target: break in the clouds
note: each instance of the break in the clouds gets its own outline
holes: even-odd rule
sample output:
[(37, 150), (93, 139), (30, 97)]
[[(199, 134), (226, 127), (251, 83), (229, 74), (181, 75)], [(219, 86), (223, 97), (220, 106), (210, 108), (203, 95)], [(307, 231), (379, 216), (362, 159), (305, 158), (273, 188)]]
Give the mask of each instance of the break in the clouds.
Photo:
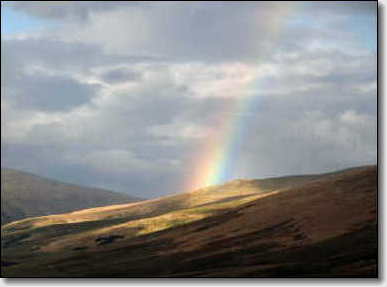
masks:
[[(74, 2), (66, 1), (6, 2), (6, 23), (2, 37), (2, 165), (80, 184), (103, 187), (142, 197), (153, 197), (184, 190), (194, 173), (203, 168), (197, 159), (208, 144), (223, 144), (213, 138), (222, 130), (231, 130), (223, 141), (231, 141), (237, 136), (241, 137), (229, 167), (228, 179), (243, 177), (256, 178), (289, 174), (319, 172), (376, 162), (377, 152), (376, 126), (377, 122), (376, 67), (376, 2), (183, 2)], [(18, 17), (30, 17), (40, 29), (12, 29)], [(236, 125), (244, 125), (245, 133), (232, 135)]]

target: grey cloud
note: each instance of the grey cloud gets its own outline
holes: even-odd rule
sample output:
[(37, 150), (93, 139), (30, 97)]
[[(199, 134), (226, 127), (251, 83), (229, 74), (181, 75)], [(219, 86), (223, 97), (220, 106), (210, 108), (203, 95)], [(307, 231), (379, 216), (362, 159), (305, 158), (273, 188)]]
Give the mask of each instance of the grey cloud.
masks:
[[(364, 32), (353, 29), (354, 22), (352, 16), (355, 12), (363, 16), (376, 19), (376, 14), (371, 17), (367, 11), (376, 11), (376, 7), (365, 4), (359, 8), (357, 2), (325, 4), (301, 3), (293, 4), (285, 2), (228, 3), (216, 2), (210, 4), (201, 2), (183, 3), (170, 2), (162, 4), (154, 3), (147, 4), (147, 9), (135, 9), (125, 8), (108, 12), (105, 17), (114, 18), (114, 22), (100, 17), (91, 19), (87, 29), (79, 28), (77, 39), (85, 38), (104, 47), (108, 50), (120, 54), (140, 53), (144, 55), (156, 55), (180, 61), (191, 60), (213, 61), (232, 60), (258, 61), (270, 57), (273, 51), (278, 50), (290, 51), (299, 49), (310, 43), (311, 39), (327, 42), (342, 42), (342, 49), (361, 44), (354, 40), (355, 36), (362, 38)], [(75, 27), (71, 27), (68, 32), (70, 39)], [(298, 16), (298, 11), (302, 11), (302, 18)], [(261, 19), (269, 19), (265, 24)]]
[(117, 9), (121, 7), (138, 7), (144, 5), (140, 2), (134, 1), (127, 2), (129, 1), (88, 1), (84, 2), (62, 1), (14, 1), (7, 4), (16, 9), (34, 16), (52, 19), (62, 19), (70, 17), (81, 20), (85, 20), (89, 17), (90, 13), (97, 12), (102, 12)]
[[(2, 96), (7, 98), (12, 102), (22, 107), (29, 107), (34, 109), (49, 110), (65, 110), (75, 106), (87, 103), (98, 91), (99, 85), (81, 83), (70, 76), (73, 73), (82, 73), (91, 74), (94, 67), (109, 65), (125, 64), (129, 66), (138, 62), (150, 61), (157, 62), (159, 59), (148, 58), (133, 56), (123, 56), (111, 55), (104, 53), (100, 47), (91, 44), (73, 43), (68, 43), (48, 38), (38, 39), (10, 40), (2, 41), (1, 85), (7, 89)], [(54, 71), (60, 75), (52, 75), (32, 72), (26, 75), (26, 69), (37, 67), (49, 72)], [(126, 77), (139, 80), (142, 76), (134, 72), (127, 72)], [(123, 72), (119, 75), (114, 73), (110, 75), (111, 79), (124, 76)]]
[(344, 94), (334, 85), (321, 90), (312, 90), (299, 94), (258, 96), (256, 100), (250, 104), (247, 117), (243, 120), (243, 125), (247, 132), (236, 153), (240, 155), (232, 163), (232, 178), (248, 177), (252, 178), (294, 174), (327, 172), (348, 167), (367, 164), (375, 164), (377, 156), (376, 127), (376, 91), (368, 95), (356, 94)]
[(261, 177), (272, 176), (279, 174), (294, 174), (326, 172), (337, 169), (366, 164), (374, 164), (376, 160), (376, 116), (367, 117), (352, 124), (344, 122), (341, 118), (345, 111), (333, 117), (327, 114), (318, 111), (312, 112), (307, 112), (299, 109), (291, 110), (290, 114), (283, 114), (281, 107), (278, 112), (275, 108), (272, 112), (276, 112), (279, 118), (274, 118), (264, 126), (258, 121), (265, 119), (266, 115), (258, 116), (256, 123), (250, 131), (251, 144), (246, 143), (241, 147), (242, 153), (237, 164), (244, 167), (247, 171), (255, 169), (254, 173), (250, 173), (250, 177), (256, 177), (257, 172)]
[[(192, 2), (188, 3), (169, 2), (165, 3), (149, 2), (117, 2), (86, 2), (46, 3), (42, 4), (14, 3), (15, 9), (20, 9), (33, 15), (61, 18), (71, 16), (91, 20), (85, 25), (66, 22), (59, 36), (82, 42), (94, 43), (113, 53), (124, 55), (141, 55), (156, 56), (176, 60), (202, 60), (207, 61), (238, 60), (256, 61), (270, 57), (272, 51), (281, 49), (288, 51), (300, 49), (313, 38), (325, 41), (339, 41), (343, 43), (343, 49), (355, 44), (362, 45), (353, 40), (354, 36), (362, 37), (364, 32), (351, 29), (353, 25), (353, 15), (375, 19), (376, 26), (376, 6), (372, 3), (367, 3), (352, 1), (344, 3), (338, 2), (329, 3), (311, 2), (290, 3), (262, 2)], [(97, 17), (88, 17), (89, 13), (97, 12), (102, 13)], [(303, 12), (303, 18), (298, 18), (299, 11)], [(56, 38), (58, 33), (56, 29), (52, 34)], [(269, 23), (264, 23), (261, 19), (269, 19)]]
[[(368, 15), (374, 11), (373, 5), (352, 3), (341, 5), (318, 3), (306, 4), (303, 16), (316, 9), (315, 18), (306, 28), (289, 15), (294, 24), (286, 27), (273, 38), (266, 27), (257, 25), (255, 21), (270, 14), (273, 3), (178, 3), (145, 3), (141, 9), (132, 9), (124, 3), (114, 3), (112, 8), (76, 2), (58, 9), (48, 4), (46, 12), (30, 5), (16, 7), (32, 15), (62, 19), (71, 33), (65, 35), (66, 29), (57, 31), (58, 38), (48, 32), (37, 39), (27, 38), (22, 40), (6, 39), (2, 42), (2, 85), (5, 90), (6, 119), (2, 142), (2, 165), (34, 172), (42, 175), (80, 184), (109, 188), (139, 196), (152, 197), (179, 191), (196, 166), (191, 165), (195, 156), (211, 137), (181, 137), (181, 129), (185, 127), (214, 128), (225, 122), (237, 122), (247, 130), (231, 170), (232, 177), (261, 177), (310, 172), (317, 172), (376, 162), (376, 54), (357, 54), (359, 45), (342, 23), (351, 24), (352, 15)], [(220, 61), (227, 64), (233, 61), (243, 61), (253, 65), (277, 65), (278, 71), (269, 76), (264, 74), (253, 83), (256, 95), (249, 98), (248, 110), (233, 111), (241, 98), (212, 97), (200, 98), (193, 92), (195, 83), (190, 76), (177, 84), (173, 76), (173, 66), (183, 62), (213, 65)], [(110, 85), (95, 86), (82, 81), (82, 76), (99, 78)], [(212, 76), (219, 80), (225, 75), (208, 73), (199, 69), (192, 72), (207, 77), (210, 85)], [(86, 32), (81, 40), (71, 38), (77, 25)], [(67, 23), (68, 17), (88, 20), (80, 25)], [(307, 45), (320, 40), (323, 48), (314, 49)], [(41, 73), (27, 73), (28, 68), (40, 67)], [(105, 24), (106, 17), (116, 20)], [(41, 118), (35, 122), (37, 109)], [(335, 21), (328, 19), (327, 15), (332, 15)], [(72, 109), (81, 105), (83, 110)], [(332, 40), (338, 47), (331, 47)]]
[[(257, 9), (263, 10), (270, 9), (278, 4), (268, 1), (251, 2), (247, 1), (232, 2), (224, 1), (190, 2), (188, 8), (186, 3), (170, 2), (164, 3), (136, 1), (92, 1), (82, 2), (60, 1), (35, 1), (32, 3), (29, 1), (8, 1), (7, 4), (14, 8), (25, 12), (35, 16), (49, 18), (62, 18), (74, 16), (84, 19), (92, 12), (102, 12), (117, 9), (131, 7), (154, 8), (156, 9), (163, 6), (192, 9), (208, 8), (209, 2), (211, 6), (217, 9), (233, 11), (234, 8), (246, 10)], [(338, 1), (334, 2), (318, 1), (309, 2), (306, 1), (296, 4), (297, 9), (308, 9), (312, 12), (319, 13), (324, 13), (346, 15), (353, 15), (353, 13), (364, 14), (374, 14), (376, 9), (377, 3), (372, 1)], [(278, 6), (286, 6), (290, 3), (282, 2)]]
[[(147, 82), (141, 89), (131, 93), (113, 94), (103, 106), (88, 105), (90, 111), (84, 115), (70, 114), (60, 121), (37, 124), (30, 130), (24, 141), (29, 141), (29, 145), (18, 143), (7, 144), (4, 153), (8, 155), (3, 160), (3, 165), (24, 169), (48, 176), (57, 178), (59, 174), (64, 175), (62, 179), (81, 184), (96, 185), (107, 188), (112, 188), (140, 196), (155, 197), (154, 183), (159, 181), (158, 190), (159, 194), (177, 192), (181, 190), (184, 172), (189, 172), (190, 167), (170, 165), (175, 160), (187, 162), (195, 150), (196, 140), (189, 140), (179, 139), (175, 129), (168, 136), (149, 134), (149, 128), (165, 124), (181, 123), (182, 125), (196, 122), (200, 124), (211, 123), (211, 115), (216, 114), (228, 100), (211, 98), (197, 99), (187, 95), (189, 91), (164, 77), (162, 81)], [(138, 159), (150, 167), (143, 172), (139, 166), (132, 166), (128, 165), (127, 169), (115, 169), (114, 159), (109, 159), (109, 150), (124, 150), (133, 154)], [(90, 155), (91, 161), (96, 150), (105, 155), (104, 166), (110, 167), (108, 171), (97, 170), (94, 161), (89, 162), (84, 159)], [(35, 158), (43, 162), (34, 168)], [(90, 183), (91, 178), (97, 178), (101, 181)], [(162, 144), (165, 140), (169, 141), (168, 145)], [(167, 73), (161, 69), (160, 74)], [(32, 160), (25, 161), (26, 157)]]
[(14, 92), (10, 95), (4, 95), (5, 97), (9, 97), (10, 102), (14, 103), (17, 107), (28, 108), (36, 110), (49, 111), (64, 111), (89, 102), (93, 96), (97, 93), (98, 87), (97, 85), (93, 85), (80, 83), (73, 79), (59, 76), (26, 75), (20, 76), (19, 81), (24, 83), (22, 85), (14, 88)]
[(313, 1), (311, 2), (305, 2), (302, 4), (304, 8), (309, 9), (315, 15), (320, 13), (325, 15), (330, 14), (330, 15), (335, 14), (343, 15), (347, 16), (360, 15), (371, 15), (376, 16), (377, 5), (377, 1), (337, 1), (333, 2), (321, 1)]
[[(131, 64), (139, 62), (144, 62), (148, 61), (155, 62), (163, 60), (159, 58), (139, 56), (137, 55), (125, 55), (127, 56), (106, 53), (100, 46), (89, 43), (70, 43), (48, 37), (43, 37), (38, 39), (29, 38), (25, 39), (8, 39), (2, 42), (2, 56), (4, 59), (4, 64), (8, 69), (28, 65), (26, 64), (43, 65), (53, 68), (71, 68), (85, 70), (98, 66), (104, 65), (125, 64), (123, 63)], [(21, 59), (20, 54), (24, 54)], [(3, 68), (3, 60), (2, 65)]]
[[(84, 184), (116, 189), (140, 196), (149, 196), (180, 191), (185, 174), (190, 174), (193, 168), (191, 164), (193, 154), (210, 139), (180, 139), (172, 124), (181, 122), (183, 126), (194, 123), (204, 126), (216, 126), (217, 121), (230, 121), (229, 114), (226, 119), (219, 116), (223, 110), (233, 104), (233, 99), (221, 98), (196, 98), (191, 95), (190, 86), (178, 85), (168, 76), (168, 66), (163, 65), (159, 68), (153, 67), (162, 77), (148, 80), (139, 84), (138, 89), (112, 94), (103, 105), (89, 104), (90, 112), (80, 116), (70, 116), (61, 122), (36, 125), (30, 132), (27, 138), (32, 145), (33, 149), (25, 145), (21, 148), (24, 152), (5, 152), (8, 158), (4, 162), (7, 166), (32, 168), (32, 162), (25, 162), (25, 158), (39, 157), (42, 163), (38, 171), (44, 173), (45, 168), (50, 167), (49, 175), (65, 174), (68, 178)], [(324, 84), (302, 92), (293, 93), (290, 88), (287, 93), (259, 95), (249, 105), (249, 111), (241, 111), (248, 115), (242, 123), (249, 132), (240, 147), (240, 157), (235, 161), (231, 172), (233, 177), (259, 177), (293, 173), (316, 172), (374, 162), (376, 147), (375, 124), (376, 91), (371, 91), (365, 94), (352, 92), (349, 88), (357, 84), (360, 78), (366, 83), (374, 81), (374, 67), (364, 68), (369, 59), (365, 57), (362, 62), (356, 57), (348, 57), (344, 62), (334, 61), (336, 76), (346, 75), (348, 92), (337, 88), (342, 84), (333, 78), (324, 79)], [(151, 168), (144, 172), (128, 163), (127, 168), (115, 169), (114, 158), (110, 159), (108, 155), (110, 150), (121, 150), (128, 151)], [(275, 87), (285, 90), (290, 87), (293, 80), (300, 86), (310, 83), (321, 83), (320, 77), (308, 77), (295, 75), (288, 81), (268, 83)], [(105, 152), (105, 165), (109, 167), (109, 171), (96, 170), (95, 162), (88, 162), (83, 160), (88, 154), (92, 155), (96, 152)], [(367, 119), (365, 125), (358, 121), (359, 130), (350, 124), (341, 121), (340, 117), (347, 111), (352, 111), (361, 118)], [(170, 124), (172, 129), (167, 135), (155, 135), (148, 132), (150, 128)], [(306, 59), (318, 59), (318, 55), (311, 56), (307, 53), (300, 53), (298, 60), (292, 63), (292, 67), (307, 65)], [(169, 161), (181, 160), (182, 166), (170, 166)], [(353, 61), (359, 61), (355, 74), (351, 73)], [(323, 132), (325, 123), (329, 126), (326, 134), (316, 133), (316, 130)], [(87, 178), (98, 178), (99, 182), (89, 180)], [(166, 140), (172, 141), (167, 145), (162, 144)], [(156, 182), (159, 190), (153, 190)], [(53, 166), (60, 161), (58, 169)], [(342, 130), (334, 128), (342, 126)]]
[(107, 72), (102, 75), (103, 80), (107, 81), (112, 83), (123, 82), (137, 81), (141, 79), (141, 74), (138, 72), (132, 71), (125, 69), (120, 68), (122, 69), (118, 69), (112, 70)]
[[(181, 175), (178, 171), (173, 173), (169, 172), (154, 173), (147, 171), (145, 174), (134, 169), (129, 169), (125, 172), (117, 172), (116, 170), (106, 171), (99, 171), (81, 162), (82, 158), (91, 149), (73, 151), (67, 147), (63, 149), (56, 146), (48, 145), (14, 144), (12, 145), (2, 144), (2, 166), (11, 167), (43, 176), (71, 183), (88, 186), (100, 187), (123, 192), (145, 198), (154, 197), (161, 194), (177, 192), (181, 191), (180, 187)], [(65, 160), (67, 153), (77, 154), (80, 158), (80, 162), (69, 162)], [(106, 168), (111, 164), (110, 159), (106, 157), (105, 162)], [(157, 188), (154, 186), (157, 181)]]

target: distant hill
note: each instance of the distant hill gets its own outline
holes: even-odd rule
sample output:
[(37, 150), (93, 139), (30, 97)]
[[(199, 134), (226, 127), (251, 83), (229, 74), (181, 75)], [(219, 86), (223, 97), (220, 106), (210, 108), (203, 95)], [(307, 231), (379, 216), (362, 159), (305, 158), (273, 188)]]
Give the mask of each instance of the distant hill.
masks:
[(63, 183), (57, 181), (44, 178), (25, 172), (9, 169), (1, 169), (1, 223), (3, 224), (28, 217), (40, 216), (68, 212), (81, 209), (100, 206), (137, 201), (140, 199), (125, 194), (101, 189), (84, 187)]
[(180, 194), (134, 203), (100, 207), (44, 217), (28, 218), (5, 225), (2, 229), (2, 275), (6, 277), (212, 277), (351, 277), (378, 277), (377, 178), (377, 166), (366, 166), (328, 174), (264, 179), (260, 180), (236, 180), (229, 183)]

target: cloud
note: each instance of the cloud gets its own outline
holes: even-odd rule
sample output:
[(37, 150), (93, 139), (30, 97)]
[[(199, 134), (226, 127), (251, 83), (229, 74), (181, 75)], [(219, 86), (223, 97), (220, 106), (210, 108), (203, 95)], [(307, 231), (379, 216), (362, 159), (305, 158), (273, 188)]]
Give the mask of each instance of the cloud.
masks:
[(122, 68), (120, 69), (115, 69), (108, 71), (102, 75), (103, 80), (107, 82), (114, 83), (118, 82), (137, 81), (141, 79), (141, 75), (142, 74)]
[[(318, 172), (376, 162), (376, 51), (359, 38), (355, 19), (366, 17), (369, 27), (374, 9), (367, 4), (327, 5), (315, 2), (311, 4), (229, 3), (133, 3), (92, 4), (67, 2), (61, 6), (55, 3), (45, 5), (15, 4), (14, 8), (38, 17), (55, 18), (63, 24), (54, 31), (48, 29), (39, 34), (5, 37), (2, 46), (2, 164), (71, 182), (123, 191), (137, 196), (152, 197), (180, 191), (196, 168), (193, 164), (202, 147), (215, 142), (214, 136), (223, 125), (235, 130), (237, 123), (247, 131), (240, 144), (236, 160), (232, 162), (230, 178), (276, 176), (295, 173)], [(227, 140), (234, 140), (234, 134), (228, 134)], [(315, 20), (309, 16), (315, 10)]]
[[(376, 23), (376, 14), (371, 14), (373, 4), (350, 2), (343, 5), (339, 4), (301, 3), (233, 3), (221, 2), (211, 3), (195, 2), (191, 4), (171, 2), (161, 4), (145, 2), (140, 8), (129, 5), (123, 5), (118, 9), (101, 10), (101, 13), (91, 13), (86, 23), (81, 25), (77, 22), (67, 23), (63, 26), (60, 33), (54, 32), (52, 36), (68, 41), (93, 43), (114, 54), (125, 55), (135, 54), (145, 56), (166, 58), (181, 61), (191, 60), (210, 61), (236, 60), (259, 61), (270, 57), (273, 50), (281, 50), (289, 52), (307, 46), (312, 48), (332, 46), (346, 50), (363, 48), (364, 40), (376, 42), (376, 35), (371, 32)], [(353, 29), (355, 15), (361, 22), (360, 29)], [(90, 6), (89, 11), (95, 11)]]
[(8, 92), (5, 96), (10, 98), (9, 100), (18, 107), (27, 107), (33, 109), (47, 111), (61, 111), (70, 109), (88, 102), (97, 92), (97, 85), (84, 84), (80, 83), (73, 79), (64, 77), (54, 76), (30, 75), (29, 76), (25, 76), (20, 79), (23, 83), (22, 87), (16, 88), (8, 96)]
[(7, 3), (7, 4), (17, 10), (22, 11), (33, 16), (52, 19), (59, 19), (74, 18), (80, 20), (84, 20), (88, 18), (91, 13), (100, 12), (116, 9), (123, 7), (132, 6), (130, 7), (142, 6), (141, 2), (131, 1), (132, 2), (118, 1), (111, 1), (107, 2), (97, 1), (92, 1), (75, 3), (70, 1), (35, 1), (32, 3), (29, 1), (15, 1)]
[[(124, 55), (110, 54), (104, 51), (102, 47), (92, 43), (72, 42), (64, 41), (45, 35), (38, 38), (31, 37), (15, 38), (5, 38), (2, 42), (2, 56), (5, 60), (2, 63), (2, 69), (7, 67), (7, 78), (9, 78), (8, 73), (9, 69), (17, 70), (21, 67), (32, 65), (44, 66), (53, 70), (70, 70), (71, 72), (88, 71), (95, 67), (108, 65), (130, 65), (139, 62), (145, 62), (149, 61), (154, 62), (160, 61), (159, 58), (144, 57), (136, 54), (128, 55)], [(20, 57), (21, 52), (24, 57)]]

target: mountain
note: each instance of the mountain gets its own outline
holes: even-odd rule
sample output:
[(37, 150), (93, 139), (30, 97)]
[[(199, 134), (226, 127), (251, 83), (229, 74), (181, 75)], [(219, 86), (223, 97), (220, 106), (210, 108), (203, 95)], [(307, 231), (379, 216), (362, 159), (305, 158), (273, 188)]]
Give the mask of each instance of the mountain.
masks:
[(191, 192), (141, 202), (95, 208), (44, 217), (24, 219), (2, 226), (2, 275), (8, 277), (216, 277), (378, 277), (377, 178), (377, 167), (366, 166), (329, 174), (268, 179), (264, 180), (240, 180)]
[(66, 212), (93, 207), (137, 201), (140, 199), (128, 196), (128, 195), (101, 189), (84, 187), (68, 184), (44, 178), (25, 172), (9, 169), (1, 169), (1, 222), (3, 224), (28, 217), (33, 217)]

